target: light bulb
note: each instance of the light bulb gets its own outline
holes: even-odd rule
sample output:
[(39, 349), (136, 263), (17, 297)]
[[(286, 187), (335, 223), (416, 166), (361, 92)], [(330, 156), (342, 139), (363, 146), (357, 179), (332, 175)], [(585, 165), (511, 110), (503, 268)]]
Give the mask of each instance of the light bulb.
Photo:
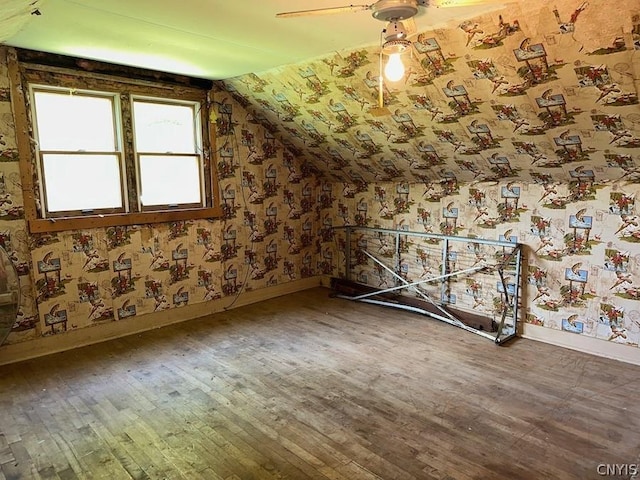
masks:
[(389, 59), (384, 69), (384, 73), (387, 79), (393, 82), (398, 81), (404, 76), (405, 70), (404, 66), (400, 57), (400, 53), (394, 53), (389, 56)]

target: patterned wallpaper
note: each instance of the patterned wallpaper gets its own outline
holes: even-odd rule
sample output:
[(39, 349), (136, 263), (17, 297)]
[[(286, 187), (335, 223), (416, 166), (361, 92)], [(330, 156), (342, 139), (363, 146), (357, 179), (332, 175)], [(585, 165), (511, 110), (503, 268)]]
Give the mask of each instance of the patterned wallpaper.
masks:
[[(332, 219), (320, 219), (325, 224), (354, 224), (394, 228), (401, 225), (412, 230), (496, 239), (508, 234), (526, 245), (526, 286), (523, 302), (527, 322), (634, 346), (639, 342), (640, 252), (636, 246), (640, 235), (636, 201), (640, 183), (640, 105), (637, 100), (640, 83), (640, 5), (634, 0), (617, 1), (614, 16), (609, 2), (561, 0), (552, 4), (525, 1), (504, 10), (415, 35), (411, 54), (404, 57), (407, 73), (402, 81), (384, 85), (384, 109), (377, 106), (379, 46), (343, 52), (264, 72), (226, 80), (223, 84), (277, 139), (334, 181), (335, 206)], [(339, 240), (329, 234), (320, 237), (322, 255), (340, 264)], [(443, 221), (443, 212), (450, 207), (459, 209), (457, 222)], [(567, 280), (574, 270), (580, 281)], [(372, 39), (379, 24), (372, 20)]]
[(6, 343), (12, 343), (118, 320), (134, 321), (136, 316), (225, 297), (230, 305), (244, 292), (316, 275), (319, 271), (315, 255), (318, 212), (331, 209), (331, 204), (317, 205), (318, 194), (324, 188), (310, 169), (290, 155), (227, 94), (215, 93), (218, 167), (224, 214), (223, 219), (185, 221), (161, 224), (104, 228), (48, 234), (28, 235), (24, 218), (18, 161), (6, 66), (4, 61), (0, 66), (0, 207), (0, 242), (9, 252), (21, 275), (23, 299), (18, 319)]
[[(616, 15), (611, 15), (611, 3), (604, 1), (561, 0), (555, 3), (521, 2), (502, 11), (432, 31), (421, 32), (413, 38), (413, 50), (403, 58), (408, 71), (403, 80), (384, 85), (384, 108), (377, 108), (379, 46), (343, 52), (261, 73), (241, 76), (223, 82), (282, 142), (335, 180), (353, 183), (378, 181), (441, 182), (455, 177), (458, 182), (491, 181), (506, 178), (548, 186), (559, 181), (566, 183), (587, 177), (596, 182), (640, 179), (636, 155), (640, 142), (640, 109), (638, 101), (640, 74), (640, 6), (636, 0), (622, 0), (615, 4)], [(372, 19), (372, 43), (384, 24)]]
[[(0, 237), (28, 286), (10, 343), (223, 297), (231, 303), (238, 293), (305, 277), (339, 272), (341, 255), (332, 226), (346, 223), (392, 227), (408, 224), (414, 230), (495, 238), (510, 234), (526, 245), (525, 321), (637, 347), (639, 338), (640, 222), (635, 199), (640, 185), (637, 150), (640, 145), (640, 106), (638, 102), (640, 31), (640, 8), (634, 0), (617, 2), (615, 17), (603, 0), (586, 3), (561, 0), (552, 6), (523, 5), (415, 36), (405, 80), (384, 87), (385, 108), (377, 107), (378, 46), (345, 52), (270, 71), (229, 79), (215, 92), (218, 169), (224, 213), (224, 219), (77, 231), (48, 235), (28, 235), (23, 217), (14, 128), (4, 61), (0, 63)], [(443, 209), (454, 204), (461, 215), (455, 224), (443, 221)], [(581, 281), (568, 283), (567, 269), (578, 274)]]

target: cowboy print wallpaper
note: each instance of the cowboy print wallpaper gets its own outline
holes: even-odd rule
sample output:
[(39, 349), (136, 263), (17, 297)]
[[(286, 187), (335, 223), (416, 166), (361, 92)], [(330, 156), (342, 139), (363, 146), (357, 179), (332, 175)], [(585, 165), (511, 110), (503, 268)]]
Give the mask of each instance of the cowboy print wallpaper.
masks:
[[(412, 52), (404, 58), (407, 74), (398, 82), (384, 84), (382, 107), (378, 103), (379, 45), (341, 52), (297, 64), (217, 82), (215, 89), (217, 148), (215, 154), (224, 218), (49, 234), (29, 235), (21, 210), (21, 187), (5, 61), (0, 66), (1, 151), (0, 236), (26, 284), (19, 320), (8, 340), (9, 344), (115, 321), (135, 322), (138, 316), (222, 297), (231, 301), (243, 292), (316, 276), (342, 275), (344, 271), (339, 232), (331, 227), (346, 225), (376, 226), (491, 239), (512, 238), (524, 245), (522, 321), (562, 332), (569, 338), (590, 337), (636, 349), (640, 340), (640, 218), (636, 201), (640, 186), (640, 105), (638, 99), (640, 75), (640, 7), (632, 0), (617, 2), (615, 17), (605, 1), (561, 1), (551, 5), (518, 4), (468, 21), (454, 23), (414, 35)], [(495, 286), (469, 280), (456, 293), (489, 310)], [(420, 270), (420, 254), (414, 263)]]
[[(379, 46), (334, 55), (254, 75), (227, 80), (222, 84), (250, 111), (261, 117), (262, 124), (296, 154), (314, 164), (333, 184), (334, 207), (332, 219), (320, 219), (324, 224), (372, 226), (494, 239), (512, 236), (525, 245), (524, 320), (533, 324), (637, 347), (640, 337), (640, 252), (637, 247), (640, 226), (636, 202), (639, 187), (640, 105), (637, 98), (640, 81), (640, 7), (633, 1), (617, 3), (615, 17), (604, 2), (563, 1), (553, 5), (517, 4), (503, 10), (414, 36), (412, 54), (403, 56), (407, 72), (400, 82), (385, 82), (382, 108), (377, 100)], [(340, 258), (340, 242), (328, 235), (320, 238), (325, 257)], [(484, 308), (491, 310), (489, 297)], [(483, 291), (496, 290), (493, 284)]]

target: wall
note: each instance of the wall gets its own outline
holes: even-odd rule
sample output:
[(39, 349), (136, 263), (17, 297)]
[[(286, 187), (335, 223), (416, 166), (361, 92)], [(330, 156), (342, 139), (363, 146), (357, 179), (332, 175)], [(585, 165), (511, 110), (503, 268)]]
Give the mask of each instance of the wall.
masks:
[[(640, 184), (587, 185), (576, 182), (551, 188), (542, 185), (513, 182), (459, 184), (446, 180), (427, 184), (383, 183), (356, 186), (345, 184), (336, 202), (332, 220), (335, 225), (360, 225), (498, 240), (511, 239), (524, 244), (523, 296), (522, 300), (525, 328), (533, 325), (566, 333), (558, 342), (576, 348), (586, 337), (623, 345), (626, 351), (617, 350), (612, 356), (626, 356), (640, 362), (640, 222), (635, 201), (640, 189)], [(496, 282), (485, 288), (485, 295), (473, 308), (490, 314), (493, 308), (492, 299), (496, 293)], [(323, 243), (324, 249), (337, 251), (338, 240), (328, 237)], [(455, 222), (445, 221), (444, 212), (457, 210)], [(410, 258), (409, 263), (418, 263), (419, 258)], [(360, 268), (371, 268), (373, 263), (369, 262)], [(342, 273), (344, 269), (342, 262), (337, 262)]]
[(493, 182), (505, 178), (528, 183), (567, 184), (580, 178), (600, 183), (638, 178), (637, 150), (640, 145), (640, 3), (635, 0), (622, 0), (616, 3), (616, 15), (610, 15), (611, 5), (604, 0), (584, 2), (560, 0), (551, 4), (544, 2), (518, 2), (502, 10), (410, 36), (412, 46), (403, 57), (407, 74), (398, 82), (383, 81), (384, 108), (378, 105), (380, 45), (375, 43), (375, 35), (385, 24), (371, 22), (372, 45), (352, 51), (342, 51), (264, 72), (224, 80), (224, 85), (261, 112), (265, 121), (276, 127), (282, 140), (297, 148), (327, 176), (337, 182), (436, 182), (445, 174), (464, 184), (479, 180)]
[[(126, 321), (134, 332), (150, 313), (174, 311), (173, 318), (182, 314), (176, 309), (212, 301), (225, 308), (243, 303), (243, 295), (271, 286), (275, 296), (279, 286), (303, 279), (312, 279), (318, 272), (315, 259), (318, 207), (315, 201), (323, 188), (311, 171), (283, 150), (282, 145), (257, 124), (243, 107), (224, 93), (213, 92), (217, 108), (216, 125), (218, 150), (216, 156), (224, 213), (224, 218), (30, 235), (27, 231), (21, 206), (21, 190), (6, 62), (0, 64), (0, 131), (3, 144), (0, 155), (0, 240), (10, 253), (22, 276), (23, 296), (20, 316), (5, 344), (33, 341), (45, 337), (63, 336), (67, 332)], [(101, 338), (92, 328), (90, 338)], [(55, 341), (46, 348), (55, 350)], [(204, 305), (199, 311), (208, 312)]]
[(18, 313), (18, 317), (12, 333), (6, 341), (11, 342), (27, 340), (37, 337), (36, 328), (38, 324), (38, 314), (32, 287), (30, 248), (32, 244), (32, 240), (27, 233), (27, 226), (24, 215), (20, 174), (14, 120), (11, 105), (11, 99), (6, 58), (6, 49), (0, 47), (0, 245), (7, 251), (19, 274), (22, 295)]
[[(407, 71), (401, 82), (383, 82), (384, 107), (378, 105), (380, 44), (374, 44), (224, 81), (225, 87), (261, 113), (263, 123), (272, 125), (284, 143), (300, 149), (335, 185), (336, 205), (326, 224), (363, 221), (362, 204), (367, 205), (368, 225), (401, 225), (420, 230), (430, 228), (440, 234), (444, 207), (458, 208), (460, 216), (450, 234), (484, 236), (495, 239), (508, 233), (526, 245), (528, 282), (523, 302), (527, 321), (523, 333), (587, 351), (614, 350), (640, 361), (637, 346), (640, 329), (636, 288), (639, 284), (637, 195), (640, 176), (637, 151), (640, 144), (639, 87), (640, 13), (638, 1), (621, 0), (611, 15), (611, 5), (603, 0), (584, 2), (561, 0), (555, 3), (525, 2), (474, 18), (411, 35), (411, 54), (403, 57)], [(321, 257), (340, 265), (336, 238), (320, 235)], [(574, 267), (584, 281), (566, 281), (567, 270)], [(408, 186), (408, 202), (396, 191), (401, 182)], [(373, 21), (372, 32), (384, 26)]]
[[(237, 92), (216, 91), (217, 161), (225, 214), (223, 220), (205, 220), (70, 232), (48, 235), (29, 235), (23, 218), (21, 189), (6, 64), (1, 61), (0, 74), (0, 238), (21, 273), (24, 293), (20, 315), (7, 343), (17, 345), (44, 338), (62, 338), (65, 331), (90, 331), (95, 338), (110, 325), (124, 320), (132, 332), (155, 315), (195, 305), (240, 305), (245, 294), (338, 272), (341, 258), (330, 226), (358, 222), (392, 228), (402, 225), (414, 230), (498, 239), (502, 235), (514, 236), (526, 246), (526, 286), (523, 301), (527, 326), (559, 333), (567, 346), (581, 345), (580, 339), (592, 339), (604, 345), (615, 344), (636, 355), (640, 332), (637, 288), (640, 256), (636, 246), (640, 233), (635, 199), (640, 181), (632, 160), (624, 165), (625, 155), (598, 156), (604, 163), (593, 166), (599, 178), (618, 178), (613, 181), (595, 183), (593, 176), (581, 175), (582, 165), (570, 166), (571, 180), (559, 184), (552, 169), (529, 173), (531, 180), (524, 181), (513, 171), (510, 182), (458, 183), (458, 176), (446, 174), (449, 169), (457, 172), (465, 166), (454, 161), (427, 183), (330, 183), (318, 180), (316, 167), (340, 178), (342, 171), (338, 164), (300, 160), (303, 153), (287, 140), (287, 132), (295, 136), (294, 126), (285, 131)], [(455, 228), (443, 231), (443, 209), (452, 203), (460, 214)], [(566, 271), (573, 268), (586, 278), (578, 295), (566, 282)], [(398, 184), (408, 193), (406, 202), (395, 201)], [(357, 165), (363, 173), (371, 160), (362, 157)], [(517, 192), (517, 207), (506, 200)], [(363, 217), (357, 207), (366, 204), (368, 213)], [(589, 221), (592, 228), (571, 227)], [(518, 157), (527, 158), (531, 153), (523, 152)]]

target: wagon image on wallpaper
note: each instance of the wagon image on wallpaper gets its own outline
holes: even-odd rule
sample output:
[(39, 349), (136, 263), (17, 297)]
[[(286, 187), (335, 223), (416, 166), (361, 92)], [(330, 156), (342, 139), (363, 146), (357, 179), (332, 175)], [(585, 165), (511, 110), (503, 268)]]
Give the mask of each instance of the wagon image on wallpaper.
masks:
[(409, 231), (354, 226), (334, 227), (338, 249), (343, 257), (339, 275), (332, 278), (332, 287), (338, 297), (342, 298), (412, 311), (437, 319), (492, 340), (498, 345), (516, 336), (520, 304), (521, 268), (521, 247), (515, 236), (501, 236), (499, 240), (452, 236)]

